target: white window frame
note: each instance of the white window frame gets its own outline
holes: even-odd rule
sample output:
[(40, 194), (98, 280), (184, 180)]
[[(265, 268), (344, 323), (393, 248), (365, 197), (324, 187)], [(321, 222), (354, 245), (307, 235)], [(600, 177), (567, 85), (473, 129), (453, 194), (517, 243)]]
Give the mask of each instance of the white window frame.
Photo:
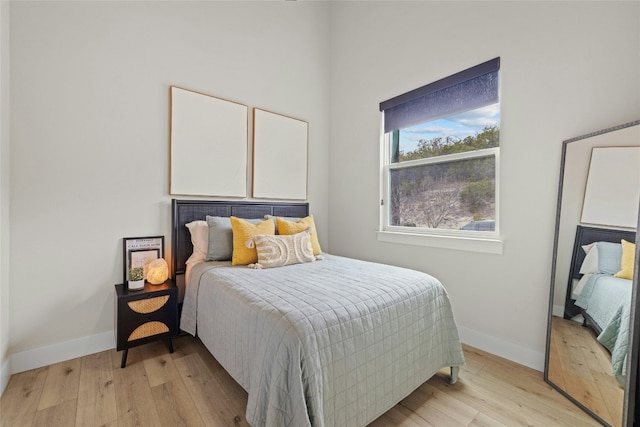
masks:
[[(384, 112), (382, 112), (380, 132), (381, 136), (380, 169), (380, 221), (377, 239), (383, 242), (415, 245), (476, 252), (498, 254), (503, 254), (503, 241), (500, 236), (500, 147), (439, 156), (402, 162), (391, 163), (391, 132), (385, 133), (384, 128)], [(495, 231), (456, 230), (419, 227), (411, 227), (390, 225), (390, 171), (423, 165), (434, 164), (467, 159), (480, 158), (494, 156), (495, 163)]]

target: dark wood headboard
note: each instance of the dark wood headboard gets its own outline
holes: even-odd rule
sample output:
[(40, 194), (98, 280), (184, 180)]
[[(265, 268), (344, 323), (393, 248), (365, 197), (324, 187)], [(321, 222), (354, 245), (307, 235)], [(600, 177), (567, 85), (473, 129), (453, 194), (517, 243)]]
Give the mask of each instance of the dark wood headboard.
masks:
[(219, 201), (197, 200), (184, 200), (172, 199), (172, 276), (175, 282), (180, 284), (180, 276), (184, 276), (186, 265), (186, 261), (193, 251), (190, 234), (185, 225), (193, 220), (205, 220), (207, 215), (227, 217), (234, 216), (247, 219), (262, 218), (266, 215), (289, 217), (306, 217), (309, 213), (309, 204), (305, 202), (267, 202), (245, 201)]
[(578, 225), (576, 231), (568, 282), (564, 317), (570, 319), (580, 313), (580, 309), (574, 303), (571, 296), (574, 279), (579, 279), (583, 276), (579, 272), (581, 266), (586, 255), (581, 246), (600, 241), (618, 243), (623, 239), (631, 243), (635, 242), (636, 232), (628, 230), (620, 230), (589, 227)]

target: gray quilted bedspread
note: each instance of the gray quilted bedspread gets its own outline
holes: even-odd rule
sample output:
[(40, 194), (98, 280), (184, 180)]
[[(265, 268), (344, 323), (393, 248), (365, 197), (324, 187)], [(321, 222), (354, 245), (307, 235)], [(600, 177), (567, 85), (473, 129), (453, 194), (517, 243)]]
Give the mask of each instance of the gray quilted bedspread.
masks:
[(463, 365), (464, 359), (448, 295), (441, 283), (430, 275), (412, 270), (328, 255), (324, 260), (270, 269), (210, 266), (205, 263), (194, 266), (185, 296), (181, 321), (181, 329), (199, 337), (218, 361), (248, 393), (247, 420), (252, 426), (365, 426), (409, 394), (443, 367)]

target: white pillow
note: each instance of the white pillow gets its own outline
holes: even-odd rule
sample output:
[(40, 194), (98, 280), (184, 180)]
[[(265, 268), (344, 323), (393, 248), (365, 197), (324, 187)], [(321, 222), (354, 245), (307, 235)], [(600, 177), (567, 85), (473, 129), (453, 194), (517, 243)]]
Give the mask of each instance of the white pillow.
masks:
[(184, 225), (189, 229), (191, 236), (191, 240), (193, 247), (193, 252), (186, 262), (187, 264), (204, 261), (207, 255), (209, 238), (209, 227), (207, 222), (202, 220), (197, 220)]
[(588, 273), (589, 274), (584, 274), (582, 278), (578, 281), (574, 278), (573, 282), (575, 286), (572, 292), (572, 297), (573, 299), (577, 299), (581, 293), (588, 280), (591, 278), (592, 274)]
[(599, 272), (598, 257), (598, 252), (596, 243), (595, 242), (588, 245), (583, 245), (582, 248), (586, 254), (579, 271), (580, 274), (594, 274)]

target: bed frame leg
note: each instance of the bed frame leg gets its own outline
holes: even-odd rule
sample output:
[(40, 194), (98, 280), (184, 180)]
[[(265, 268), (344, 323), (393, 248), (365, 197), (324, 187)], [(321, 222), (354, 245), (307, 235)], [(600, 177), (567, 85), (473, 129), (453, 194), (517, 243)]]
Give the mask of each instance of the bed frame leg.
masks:
[(460, 367), (458, 366), (452, 366), (451, 369), (451, 373), (450, 377), (447, 378), (447, 382), (452, 385), (456, 383), (458, 379), (459, 371)]

